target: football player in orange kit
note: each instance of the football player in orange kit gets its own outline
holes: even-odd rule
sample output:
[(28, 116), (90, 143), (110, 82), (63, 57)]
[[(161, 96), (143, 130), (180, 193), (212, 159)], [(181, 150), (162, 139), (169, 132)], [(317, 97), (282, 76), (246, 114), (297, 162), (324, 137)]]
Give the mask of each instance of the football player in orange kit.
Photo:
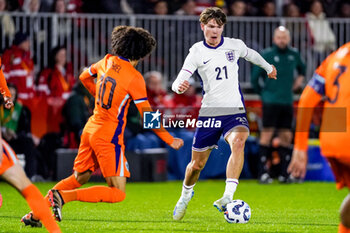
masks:
[[(92, 65), (80, 75), (80, 79), (84, 85), (95, 98), (95, 106), (94, 113), (86, 124), (82, 134), (78, 154), (74, 163), (74, 174), (56, 184), (48, 194), (55, 216), (59, 222), (62, 218), (61, 211), (62, 205), (71, 201), (96, 202), (106, 202), (113, 203), (123, 201), (125, 197), (126, 178), (130, 176), (127, 160), (124, 153), (125, 149), (123, 136), (129, 104), (133, 100), (142, 116), (144, 110), (150, 110), (150, 105), (147, 99), (145, 82), (142, 76), (135, 68), (138, 62), (154, 49), (156, 42), (150, 33), (144, 29), (127, 26), (117, 26), (112, 33), (112, 53), (107, 55), (100, 61)], [(109, 187), (103, 186), (93, 186), (88, 188), (76, 189), (88, 181), (91, 175), (99, 167)], [(160, 138), (174, 149), (178, 149), (184, 144), (182, 139), (174, 138), (162, 127), (154, 131)], [(93, 79), (97, 79), (96, 84)]]
[[(52, 216), (50, 210), (46, 204), (45, 200), (40, 192), (30, 181), (27, 177), (21, 166), (20, 166), (15, 153), (9, 145), (5, 141), (1, 139), (1, 131), (0, 133), (0, 177), (6, 181), (11, 185), (17, 189), (26, 200), (28, 204), (35, 214), (43, 223), (49, 232), (53, 232), (57, 233), (61, 232), (59, 227)], [(1, 58), (0, 61), (0, 89), (1, 95), (3, 95), (5, 107), (10, 109), (13, 105), (10, 99), (11, 95), (7, 86), (6, 81), (2, 72), (1, 67)], [(41, 228), (41, 224), (38, 220), (37, 226)], [(2, 202), (1, 194), (0, 196), (0, 202)]]
[[(288, 170), (294, 177), (304, 178), (306, 173), (307, 159), (307, 151), (308, 131), (312, 116), (313, 110), (324, 96), (325, 98), (324, 108), (322, 118), (322, 124), (320, 132), (320, 141), (321, 153), (326, 157), (330, 164), (335, 177), (338, 189), (345, 187), (350, 188), (350, 152), (348, 147), (350, 140), (350, 46), (350, 42), (348, 42), (330, 55), (326, 59), (317, 69), (314, 75), (303, 92), (299, 101), (297, 117), (297, 126), (295, 135), (294, 152)], [(340, 216), (341, 220), (338, 233), (350, 233), (350, 194), (348, 194), (341, 206)], [(344, 128), (339, 128), (340, 124)]]

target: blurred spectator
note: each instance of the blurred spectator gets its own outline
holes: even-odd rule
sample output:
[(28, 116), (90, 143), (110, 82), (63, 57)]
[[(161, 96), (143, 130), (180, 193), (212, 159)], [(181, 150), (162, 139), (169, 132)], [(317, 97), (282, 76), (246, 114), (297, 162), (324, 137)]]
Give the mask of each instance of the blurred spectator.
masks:
[(167, 1), (166, 1), (161, 0), (156, 2), (153, 8), (153, 13), (157, 15), (167, 15), (168, 13), (168, 5)]
[(55, 0), (41, 0), (40, 7), (40, 11), (43, 12), (51, 12), (51, 10), (53, 7)]
[(259, 3), (257, 0), (256, 2), (251, 0), (251, 1), (246, 2), (246, 15), (249, 16), (257, 16), (259, 12), (258, 6), (259, 8)]
[(82, 11), (81, 9), (83, 4), (82, 0), (68, 0), (66, 9), (68, 13), (81, 13)]
[(80, 143), (80, 136), (83, 129), (88, 119), (92, 112), (89, 108), (90, 108), (90, 102), (91, 96), (86, 88), (82, 84), (79, 80), (74, 86), (73, 90), (70, 95), (63, 108), (62, 113), (64, 120), (64, 128), (65, 132), (64, 139), (64, 146), (71, 148), (77, 148)]
[(11, 99), (14, 104), (14, 107), (10, 109), (6, 109), (2, 103), (0, 105), (0, 110), (2, 131), (2, 135), (4, 139), (8, 142), (17, 154), (25, 154), (25, 170), (29, 178), (33, 177), (33, 176), (38, 174), (38, 166), (40, 159), (40, 154), (34, 145), (31, 133), (31, 114), (28, 108), (27, 108), (17, 101), (17, 87), (13, 84), (9, 83), (8, 86), (11, 93)]
[(55, 0), (53, 6), (52, 12), (60, 14), (66, 13), (66, 4), (65, 0)]
[(228, 8), (226, 4), (225, 0), (216, 0), (214, 6), (218, 7), (218, 8), (222, 9), (223, 13), (224, 12), (227, 16), (229, 12), (228, 13)]
[(7, 7), (8, 11), (15, 11), (20, 10), (22, 6), (18, 0), (13, 0), (9, 1), (7, 0)]
[(72, 21), (70, 18), (62, 17), (62, 14), (66, 13), (66, 4), (65, 0), (55, 0), (53, 7), (53, 12), (58, 14), (54, 14), (51, 19), (50, 17), (51, 23), (51, 27), (48, 29), (50, 30), (51, 46), (49, 47), (56, 47), (60, 45), (66, 44), (66, 43), (71, 36), (72, 34)]
[(118, 13), (116, 14), (125, 13), (132, 13), (129, 11), (132, 11), (131, 7), (128, 5), (127, 1), (123, 0), (114, 1), (108, 0), (98, 0), (100, 1), (92, 0), (84, 0), (82, 6), (82, 10), (86, 13)]
[(9, 49), (5, 50), (3, 57), (3, 64), (4, 66), (3, 71), (8, 83), (13, 83), (18, 89), (18, 100), (22, 102), (25, 106), (31, 109), (31, 100), (34, 96), (34, 63), (31, 57), (30, 50), (30, 42), (28, 34), (17, 32), (14, 39), (13, 44)]
[(196, 0), (196, 8), (195, 10), (197, 15), (199, 15), (204, 9), (208, 7), (212, 7), (215, 6), (215, 2), (217, 1), (213, 0)]
[(296, 49), (289, 47), (290, 39), (290, 32), (285, 27), (281, 26), (274, 30), (273, 40), (274, 44), (271, 48), (267, 48), (262, 54), (268, 63), (272, 64), (276, 67), (278, 74), (278, 79), (274, 80), (268, 79), (265, 71), (258, 66), (254, 66), (252, 71), (251, 82), (255, 92), (260, 95), (263, 105), (263, 126), (260, 137), (259, 146), (259, 155), (260, 159), (258, 176), (261, 183), (272, 183), (271, 175), (267, 166), (267, 161), (271, 158), (273, 150), (272, 140), (276, 130), (280, 140), (277, 150), (280, 157), (281, 171), (278, 178), (280, 182), (290, 182), (287, 170), (291, 155), (292, 128), (293, 114), (293, 92), (303, 87), (302, 86), (306, 70), (305, 65), (299, 53)]
[(229, 11), (229, 15), (232, 16), (237, 16), (237, 17), (241, 16), (245, 16), (246, 12), (246, 3), (242, 0), (236, 0), (230, 4)]
[(339, 12), (337, 16), (338, 17), (346, 18), (350, 18), (350, 2), (348, 1), (349, 2), (344, 2), (340, 4), (338, 12)]
[(158, 108), (170, 107), (171, 105), (171, 99), (169, 95), (167, 93), (163, 86), (163, 78), (161, 73), (157, 71), (149, 71), (151, 72), (147, 72), (144, 76), (146, 83), (148, 100), (153, 109)]
[(16, 21), (16, 26), (20, 28), (21, 31), (24, 31), (30, 34), (32, 38), (32, 41), (36, 41), (32, 45), (33, 59), (36, 65), (39, 65), (39, 67), (43, 67), (45, 63), (44, 57), (48, 55), (44, 51), (46, 50), (45, 45), (48, 40), (50, 43), (51, 38), (48, 38), (48, 33), (47, 29), (48, 25), (46, 17), (40, 17), (37, 15), (40, 11), (41, 3), (42, 0), (25, 0), (22, 7), (22, 11), (26, 13)]
[(282, 14), (286, 17), (301, 17), (300, 11), (299, 7), (295, 4), (293, 3), (289, 3), (284, 6), (284, 14)]
[(67, 63), (66, 56), (66, 49), (63, 47), (55, 47), (51, 52), (50, 59), (50, 66), (42, 71), (40, 74), (38, 82), (38, 95), (41, 96), (47, 97), (48, 111), (47, 128), (48, 126), (47, 132), (53, 132), (57, 133), (61, 132), (60, 125), (62, 122), (62, 109), (64, 104), (68, 98), (74, 84), (75, 80), (73, 73), (72, 65), (69, 63)]
[(0, 23), (1, 27), (0, 32), (0, 38), (5, 44), (0, 47), (0, 53), (2, 52), (1, 49), (1, 47), (5, 48), (10, 46), (10, 41), (12, 41), (15, 34), (15, 25), (13, 20), (9, 14), (7, 13), (6, 13), (8, 9), (7, 6), (7, 0), (0, 0), (0, 13), (3, 15), (0, 15)]
[(24, 0), (22, 8), (22, 11), (26, 13), (32, 13), (30, 14), (37, 13), (38, 13), (40, 9), (41, 1), (42, 0)]
[(196, 13), (195, 14), (196, 2), (193, 0), (186, 0), (182, 5), (180, 9), (175, 12), (176, 15), (195, 15)]
[[(321, 1), (316, 0), (311, 3), (310, 11), (306, 15), (308, 22), (308, 27), (309, 27), (313, 42), (313, 48), (315, 52), (322, 53), (328, 53), (336, 48), (335, 41), (335, 36), (331, 28), (329, 23), (326, 18)], [(323, 60), (323, 57), (319, 58)]]
[(260, 16), (269, 17), (275, 17), (276, 15), (276, 7), (274, 2), (272, 1), (265, 1), (263, 5), (261, 11)]
[(341, 5), (342, 2), (346, 2), (349, 0), (322, 0), (322, 4), (324, 8), (324, 11), (327, 17), (336, 17), (337, 13), (338, 13), (338, 9), (339, 5)]

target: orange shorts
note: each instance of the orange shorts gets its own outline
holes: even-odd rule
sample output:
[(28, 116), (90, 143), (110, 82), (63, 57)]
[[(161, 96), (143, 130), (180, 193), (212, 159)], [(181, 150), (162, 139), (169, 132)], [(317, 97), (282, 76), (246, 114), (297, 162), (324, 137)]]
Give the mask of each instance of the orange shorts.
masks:
[(130, 177), (129, 167), (124, 153), (125, 147), (124, 145), (115, 144), (106, 140), (100, 136), (93, 135), (85, 132), (83, 132), (77, 156), (74, 163), (74, 171), (80, 172), (84, 172), (88, 170), (94, 171), (99, 167), (104, 177), (117, 176), (126, 177)]
[(3, 140), (1, 140), (2, 142), (3, 152), (2, 157), (2, 161), (0, 164), (0, 174), (1, 176), (4, 172), (15, 164), (19, 162), (18, 161), (17, 157), (15, 153), (9, 145)]
[(327, 157), (327, 159), (329, 162), (331, 166), (333, 173), (335, 176), (336, 181), (336, 185), (337, 189), (340, 189), (344, 187), (348, 187), (350, 190), (350, 158), (333, 158)]

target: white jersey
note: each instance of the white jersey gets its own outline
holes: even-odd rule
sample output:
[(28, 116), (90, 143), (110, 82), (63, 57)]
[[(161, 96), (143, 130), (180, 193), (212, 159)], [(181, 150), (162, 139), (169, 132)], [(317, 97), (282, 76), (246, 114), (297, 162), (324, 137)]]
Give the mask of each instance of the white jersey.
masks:
[(242, 40), (222, 37), (221, 42), (215, 47), (209, 46), (205, 41), (197, 42), (191, 47), (180, 72), (172, 87), (173, 91), (179, 93), (178, 88), (179, 84), (188, 79), (196, 72), (201, 79), (203, 90), (203, 98), (199, 116), (215, 116), (235, 114), (245, 112), (243, 96), (240, 89), (239, 83), (238, 72), (239, 68), (238, 63), (238, 59), (242, 57), (262, 67), (269, 73), (272, 71), (272, 67), (256, 52), (248, 48)]

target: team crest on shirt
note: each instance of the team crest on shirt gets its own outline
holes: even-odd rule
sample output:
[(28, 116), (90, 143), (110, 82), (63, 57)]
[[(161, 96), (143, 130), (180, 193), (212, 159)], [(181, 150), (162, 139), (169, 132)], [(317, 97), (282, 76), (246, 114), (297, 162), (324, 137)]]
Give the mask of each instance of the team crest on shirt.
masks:
[(231, 51), (225, 52), (226, 57), (229, 62), (234, 62), (235, 58), (235, 55), (233, 50), (229, 50)]

